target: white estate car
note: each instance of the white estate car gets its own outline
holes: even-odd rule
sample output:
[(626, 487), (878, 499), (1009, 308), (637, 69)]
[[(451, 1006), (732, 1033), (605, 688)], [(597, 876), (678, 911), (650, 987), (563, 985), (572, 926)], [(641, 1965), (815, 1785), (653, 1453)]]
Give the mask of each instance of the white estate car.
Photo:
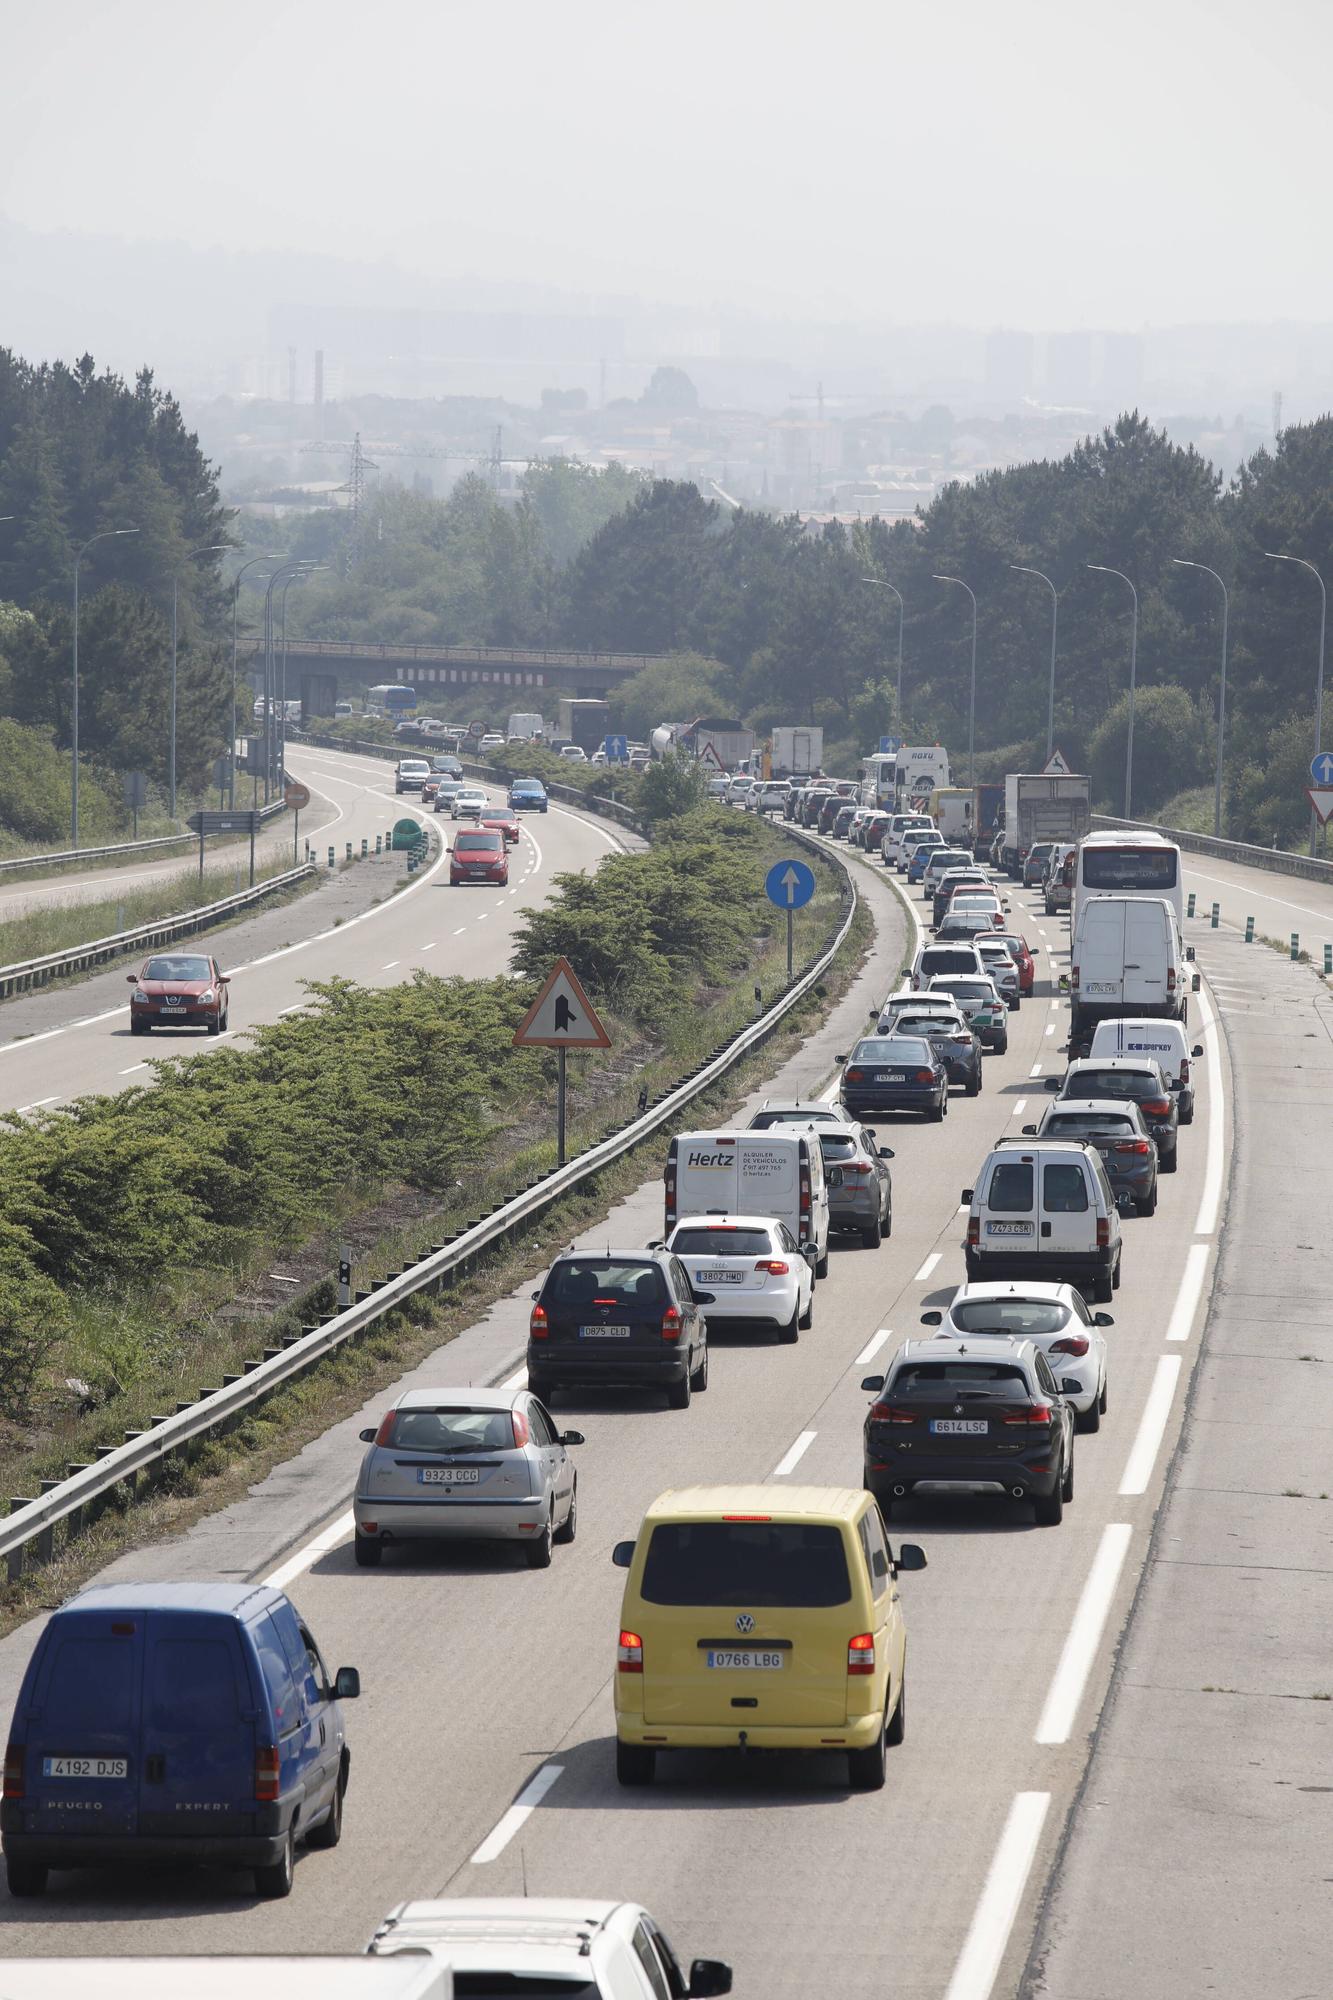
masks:
[(578, 1996), (578, 2000), (661, 2000), (663, 1994), (701, 2000), (731, 1992), (732, 1971), (722, 1960), (696, 1959), (684, 1973), (667, 1938), (642, 1905), (591, 1898), (469, 1898), (411, 1901), (396, 1906), (379, 1925), (366, 1951), (373, 1956), (428, 1952), (452, 1968), (458, 1992)]
[(714, 1294), (706, 1313), (710, 1330), (720, 1319), (754, 1321), (778, 1326), (780, 1341), (796, 1341), (799, 1329), (808, 1329), (813, 1323), (814, 1269), (782, 1220), (748, 1215), (715, 1215), (689, 1217), (677, 1224), (665, 1246), (683, 1262), (693, 1287)]
[(1096, 1432), (1108, 1401), (1108, 1347), (1102, 1329), (1115, 1323), (1110, 1313), (1090, 1311), (1079, 1291), (1071, 1284), (1041, 1281), (971, 1281), (960, 1286), (947, 1310), (924, 1312), (921, 1324), (939, 1329), (940, 1336), (955, 1339), (981, 1333), (1029, 1339), (1046, 1355), (1050, 1368), (1076, 1412), (1079, 1429)]
[(459, 790), (453, 798), (450, 809), (451, 816), (454, 820), (465, 819), (479, 819), (489, 803), (488, 797), (484, 790), (470, 785)]

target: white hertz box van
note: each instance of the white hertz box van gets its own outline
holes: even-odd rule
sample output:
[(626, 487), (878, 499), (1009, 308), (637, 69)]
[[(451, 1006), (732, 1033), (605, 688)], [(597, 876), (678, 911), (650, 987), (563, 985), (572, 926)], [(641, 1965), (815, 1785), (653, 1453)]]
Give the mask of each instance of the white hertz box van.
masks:
[(681, 1134), (671, 1140), (665, 1174), (665, 1236), (684, 1218), (713, 1214), (770, 1217), (785, 1223), (804, 1251), (813, 1249), (816, 1277), (826, 1276), (828, 1260), (829, 1199), (817, 1129), (810, 1127)]

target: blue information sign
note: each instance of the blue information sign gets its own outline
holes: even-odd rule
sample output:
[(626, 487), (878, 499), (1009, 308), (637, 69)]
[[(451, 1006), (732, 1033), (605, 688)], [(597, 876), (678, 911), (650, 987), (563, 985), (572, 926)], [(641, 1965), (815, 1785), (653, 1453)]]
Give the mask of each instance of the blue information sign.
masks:
[(802, 862), (794, 860), (780, 860), (769, 869), (765, 882), (766, 895), (772, 904), (784, 909), (795, 909), (803, 906), (814, 897), (816, 883), (812, 870)]
[(902, 746), (902, 738), (894, 735), (882, 735), (879, 741), (879, 750), (881, 754), (896, 754)]
[(1315, 786), (1322, 787), (1333, 785), (1333, 754), (1325, 751), (1316, 754), (1312, 759), (1310, 767), (1312, 781)]
[(609, 735), (604, 738), (603, 749), (608, 762), (624, 763), (629, 761), (628, 738), (623, 735)]

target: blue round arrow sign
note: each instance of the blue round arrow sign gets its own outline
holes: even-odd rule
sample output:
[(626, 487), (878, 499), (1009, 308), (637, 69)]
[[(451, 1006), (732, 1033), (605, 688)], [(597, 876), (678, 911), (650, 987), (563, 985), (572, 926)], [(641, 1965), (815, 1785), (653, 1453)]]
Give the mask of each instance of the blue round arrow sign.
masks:
[(782, 909), (797, 909), (808, 903), (815, 894), (816, 882), (812, 870), (802, 862), (794, 860), (780, 860), (771, 867), (765, 879), (765, 891), (770, 902)]
[(1333, 785), (1333, 755), (1326, 751), (1318, 753), (1312, 758), (1310, 767), (1312, 783), (1317, 787), (1325, 787)]

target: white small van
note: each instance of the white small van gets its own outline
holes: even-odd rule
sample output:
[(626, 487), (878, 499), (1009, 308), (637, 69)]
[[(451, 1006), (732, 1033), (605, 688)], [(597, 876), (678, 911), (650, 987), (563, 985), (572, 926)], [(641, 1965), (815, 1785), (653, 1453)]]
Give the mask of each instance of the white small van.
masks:
[(1187, 1006), (1186, 952), (1171, 904), (1165, 899), (1140, 896), (1092, 895), (1082, 905), (1072, 943), (1069, 982), (1073, 1035), (1107, 1016), (1128, 1015), (1185, 1019)]
[(1098, 1022), (1088, 1054), (1093, 1060), (1141, 1055), (1156, 1061), (1177, 1099), (1178, 1121), (1183, 1126), (1193, 1122), (1195, 1103), (1191, 1072), (1191, 1059), (1202, 1058), (1204, 1051), (1201, 1044), (1191, 1046), (1184, 1026), (1180, 1021), (1157, 1018), (1119, 1018)]
[(1032, 1139), (1000, 1139), (987, 1157), (974, 1188), (963, 1189), (961, 1199), (969, 1208), (965, 1247), (966, 1279), (1040, 1279), (1071, 1282), (1098, 1303), (1107, 1303), (1120, 1282), (1121, 1234), (1119, 1211), (1104, 1164), (1094, 1145), (1076, 1140)]
[(818, 1132), (814, 1123), (804, 1129), (791, 1127), (687, 1133), (671, 1138), (665, 1172), (665, 1235), (668, 1239), (679, 1220), (686, 1217), (741, 1214), (771, 1218), (786, 1224), (821, 1279), (827, 1274), (830, 1224), (830, 1202)]

